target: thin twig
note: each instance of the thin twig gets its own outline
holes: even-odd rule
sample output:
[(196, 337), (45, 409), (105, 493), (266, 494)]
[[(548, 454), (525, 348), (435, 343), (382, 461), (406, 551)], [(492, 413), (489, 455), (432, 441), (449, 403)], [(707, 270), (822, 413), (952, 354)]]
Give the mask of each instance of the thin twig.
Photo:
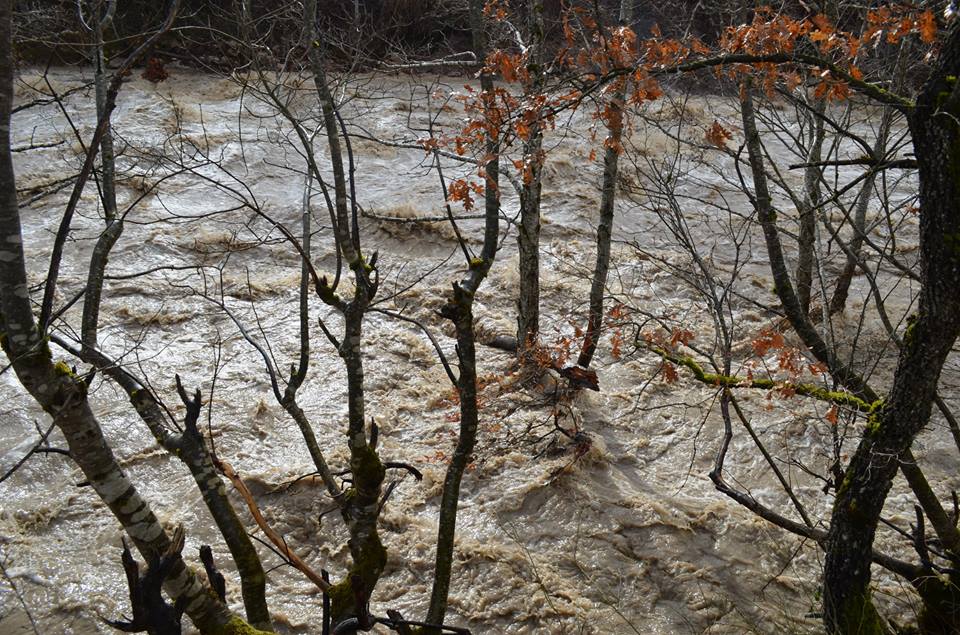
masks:
[(55, 423), (51, 423), (47, 430), (41, 434), (40, 438), (34, 445), (19, 461), (0, 477), (0, 484), (6, 480), (14, 473), (34, 454), (40, 451), (55, 427)]
[(8, 573), (2, 559), (0, 559), (0, 574), (10, 586), (16, 596), (29, 620), (33, 631), (37, 635), (41, 635), (36, 622), (30, 611), (24, 598), (20, 591), (15, 584), (12, 578)]

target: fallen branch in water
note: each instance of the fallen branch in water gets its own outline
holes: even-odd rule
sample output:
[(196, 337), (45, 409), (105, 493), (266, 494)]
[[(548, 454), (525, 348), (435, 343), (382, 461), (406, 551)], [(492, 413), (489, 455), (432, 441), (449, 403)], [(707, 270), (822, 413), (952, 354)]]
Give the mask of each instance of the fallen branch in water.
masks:
[(290, 549), (281, 535), (271, 528), (263, 516), (250, 491), (241, 478), (229, 463), (221, 459), (215, 459), (215, 464), (219, 471), (230, 480), (237, 491), (246, 503), (248, 508), (256, 523), (264, 533), (291, 565), (298, 569), (320, 589), (325, 593), (333, 586), (325, 580)]

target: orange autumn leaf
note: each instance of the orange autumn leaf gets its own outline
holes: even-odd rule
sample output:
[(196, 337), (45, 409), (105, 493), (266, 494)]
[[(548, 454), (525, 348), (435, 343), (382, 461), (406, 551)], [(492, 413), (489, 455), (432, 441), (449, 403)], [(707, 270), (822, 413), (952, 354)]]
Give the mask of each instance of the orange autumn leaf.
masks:
[(617, 303), (612, 307), (611, 307), (607, 314), (608, 317), (611, 322), (621, 319), (626, 316), (628, 312), (626, 305), (621, 303)]
[(789, 348), (783, 348), (778, 355), (778, 364), (780, 369), (785, 371), (794, 377), (799, 376), (802, 371), (802, 357), (797, 349)]
[(611, 339), (611, 357), (616, 360), (622, 359), (622, 347), (623, 339), (621, 331), (618, 329), (615, 330)]
[(849, 85), (845, 82), (837, 82), (832, 85), (828, 95), (829, 100), (834, 101), (844, 101), (848, 99), (850, 94)]
[(818, 14), (813, 18), (813, 22), (816, 27), (809, 35), (811, 41), (818, 42), (824, 42), (830, 39), (834, 32), (834, 27), (828, 18), (822, 14)]
[(922, 42), (929, 44), (934, 42), (936, 38), (937, 28), (936, 20), (932, 10), (928, 9), (918, 18), (918, 28)]
[(766, 329), (752, 342), (753, 350), (756, 355), (761, 357), (767, 354), (771, 349), (776, 350), (783, 348), (785, 342), (782, 334), (774, 330)]
[(463, 204), (465, 210), (470, 211), (473, 207), (474, 202), (471, 193), (471, 185), (466, 181), (461, 178), (451, 182), (448, 191), (448, 200), (455, 202), (459, 202)]
[(517, 122), (516, 127), (517, 136), (522, 140), (526, 141), (530, 139), (531, 131), (530, 126), (522, 120)]
[(694, 333), (687, 329), (674, 329), (671, 336), (670, 343), (672, 347), (676, 347), (679, 342), (687, 346), (694, 338)]
[(675, 366), (671, 362), (664, 361), (662, 368), (665, 381), (671, 384), (676, 383), (679, 379), (679, 375), (676, 370)]
[(726, 149), (726, 142), (733, 139), (732, 133), (724, 127), (715, 119), (713, 123), (707, 131), (705, 135), (706, 141), (719, 148)]
[(828, 369), (826, 365), (821, 362), (815, 362), (808, 365), (808, 369), (811, 374), (816, 375), (823, 375), (827, 373)]
[(838, 421), (838, 407), (834, 404), (827, 412), (825, 416), (826, 420), (830, 423), (835, 426)]

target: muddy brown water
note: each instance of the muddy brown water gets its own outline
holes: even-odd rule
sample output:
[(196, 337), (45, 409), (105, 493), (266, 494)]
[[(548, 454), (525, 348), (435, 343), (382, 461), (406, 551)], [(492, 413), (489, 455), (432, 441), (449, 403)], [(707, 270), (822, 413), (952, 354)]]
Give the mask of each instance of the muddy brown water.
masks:
[[(719, 495), (707, 477), (722, 431), (709, 390), (691, 383), (664, 384), (656, 357), (640, 351), (615, 360), (606, 341), (596, 363), (603, 391), (572, 396), (562, 413), (564, 424), (588, 434), (592, 446), (579, 460), (560, 437), (558, 450), (544, 452), (552, 425), (550, 380), (520, 387), (508, 376), (510, 357), (492, 349), (481, 349), (481, 372), (497, 381), (487, 390), (477, 458), (464, 480), (448, 621), (480, 633), (674, 633), (817, 632), (819, 552)], [(146, 373), (174, 412), (181, 412), (173, 387), (174, 372), (208, 396), (218, 354), (220, 367), (208, 423), (217, 449), (247, 479), (268, 518), (303, 558), (339, 577), (347, 564), (345, 533), (321, 488), (309, 480), (290, 484), (312, 468), (296, 427), (274, 401), (261, 360), (222, 313), (196, 293), (204, 283), (194, 267), (205, 266), (207, 284), (220, 283), (213, 267), (223, 264), (224, 298), (246, 324), (257, 323), (282, 368), (294, 359), (299, 261), (275, 231), (246, 212), (209, 213), (236, 206), (236, 196), (213, 187), (203, 176), (246, 187), (269, 214), (292, 227), (299, 226), (303, 161), (288, 142), (291, 130), (233, 81), (180, 70), (158, 86), (136, 78), (124, 86), (114, 120), (122, 155), (121, 206), (129, 204), (170, 168), (153, 155), (182, 148), (176, 132), (221, 164), (164, 181), (137, 204), (109, 263), (112, 276), (172, 265), (182, 268), (107, 283), (100, 346)], [(35, 456), (0, 487), (0, 632), (34, 632), (18, 593), (41, 633), (111, 633), (101, 620), (130, 612), (119, 559), (121, 530), (64, 456)], [(372, 314), (365, 330), (367, 411), (379, 424), (383, 458), (411, 462), (425, 473), (422, 483), (403, 478), (384, 509), (381, 528), (390, 556), (371, 608), (422, 619), (429, 596), (439, 494), (457, 426), (448, 381), (428, 341), (406, 325)], [(550, 343), (570, 335), (586, 303), (600, 172), (590, 159), (592, 117), (578, 112), (551, 131), (543, 197), (543, 334)], [(228, 575), (228, 598), (239, 610), (239, 584), (186, 469), (162, 452), (116, 388), (98, 378), (91, 387), (92, 403), (118, 458), (164, 522), (187, 527), (187, 557), (208, 542)], [(703, 343), (713, 340), (713, 325), (693, 290), (662, 264), (686, 261), (641, 194), (619, 202), (611, 292), (690, 329)], [(379, 250), (384, 295), (420, 279), (388, 306), (425, 319), (451, 356), (450, 329), (434, 316), (450, 284), (462, 271), (449, 226), (433, 222), (402, 223), (366, 218), (363, 229), (365, 251)], [(439, 181), (421, 152), (355, 138), (358, 200), (368, 213), (395, 218), (435, 217), (444, 213)], [(761, 433), (816, 518), (826, 519), (831, 499), (818, 493), (822, 484), (786, 462), (797, 457), (824, 471), (830, 442), (824, 407), (794, 399), (772, 405), (762, 393), (743, 396)], [(341, 88), (353, 130), (383, 138), (413, 138), (427, 121), (426, 95), (435, 91), (394, 77), (367, 79)], [(310, 374), (301, 391), (301, 401), (333, 466), (344, 465), (345, 377), (338, 359), (319, 331), (314, 333)], [(19, 187), (39, 187), (76, 169), (80, 150), (59, 110), (46, 106), (14, 116), (14, 146), (65, 139), (53, 148), (15, 155)], [(308, 581), (262, 549), (269, 572), (268, 598), (280, 632), (318, 633), (321, 597)], [(47, 421), (8, 371), (0, 376), (0, 466), (5, 470), (29, 449)], [(515, 237), (512, 230), (478, 299), (478, 320), (483, 333), (512, 333), (517, 283)], [(102, 224), (92, 185), (81, 202), (61, 279), (60, 302), (82, 287), (89, 252)], [(40, 283), (65, 196), (62, 192), (22, 208), (30, 281)], [(736, 436), (726, 469), (761, 501), (790, 513), (774, 479), (744, 434)], [(917, 445), (939, 493), (960, 488), (955, 458), (942, 425), (934, 422)], [(731, 163), (715, 158), (712, 170), (692, 160), (681, 189), (692, 201), (733, 194)], [(718, 218), (701, 203), (689, 222), (720, 272), (735, 260)], [(661, 131), (637, 123), (632, 133), (634, 157), (656, 163), (672, 155), (674, 143)], [(757, 233), (742, 274), (744, 287), (770, 302), (768, 272)], [(688, 103), (692, 125), (708, 125), (719, 116), (736, 132), (735, 119), (723, 99), (702, 97)], [(320, 271), (334, 270), (326, 213), (317, 198), (314, 261)], [(737, 305), (738, 339), (746, 342), (772, 319), (753, 304)], [(899, 610), (910, 611), (909, 594), (897, 580), (880, 575), (878, 596)], [(87, 139), (93, 126), (90, 96), (80, 93), (65, 106)], [(891, 519), (907, 522), (912, 516), (910, 498), (898, 487), (891, 496)], [(78, 70), (59, 70), (51, 78), (61, 91), (84, 78)], [(893, 312), (906, 313), (910, 290), (891, 283)], [(856, 280), (849, 329), (854, 329), (867, 287)], [(452, 130), (463, 118), (455, 106), (439, 114), (436, 125)], [(862, 342), (883, 342), (882, 330), (868, 314)], [(37, 74), (24, 71), (17, 96), (28, 99)], [(313, 299), (310, 310), (338, 328), (337, 318)], [(481, 234), (476, 220), (460, 224), (475, 246)], [(504, 212), (515, 215), (518, 200), (505, 184)], [(444, 79), (440, 91), (461, 91), (464, 79)], [(79, 326), (77, 308), (66, 312), (64, 328)], [(467, 175), (470, 169), (449, 164), (447, 178)], [(639, 179), (628, 166), (623, 177), (626, 188)], [(907, 225), (902, 240), (908, 249), (916, 225)], [(881, 544), (896, 548), (893, 537), (881, 533)], [(660, 120), (676, 116), (663, 105)]]

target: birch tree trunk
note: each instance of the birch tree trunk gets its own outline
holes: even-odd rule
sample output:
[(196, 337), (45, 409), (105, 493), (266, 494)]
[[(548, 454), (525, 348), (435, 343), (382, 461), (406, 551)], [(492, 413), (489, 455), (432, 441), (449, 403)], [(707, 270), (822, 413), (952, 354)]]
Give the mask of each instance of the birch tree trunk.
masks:
[[(121, 524), (145, 558), (158, 557), (169, 550), (170, 540), (156, 516), (117, 463), (88, 401), (86, 384), (63, 362), (54, 363), (48, 344), (34, 321), (27, 282), (21, 229), (10, 143), (10, 125), (13, 96), (12, 27), (12, 0), (0, 0), (0, 327), (2, 331), (0, 342), (19, 380), (32, 397), (51, 417), (66, 439), (71, 456), (91, 486)], [(177, 559), (163, 587), (172, 597), (184, 599), (187, 613), (201, 632), (217, 635), (256, 631), (231, 612), (182, 560)]]

